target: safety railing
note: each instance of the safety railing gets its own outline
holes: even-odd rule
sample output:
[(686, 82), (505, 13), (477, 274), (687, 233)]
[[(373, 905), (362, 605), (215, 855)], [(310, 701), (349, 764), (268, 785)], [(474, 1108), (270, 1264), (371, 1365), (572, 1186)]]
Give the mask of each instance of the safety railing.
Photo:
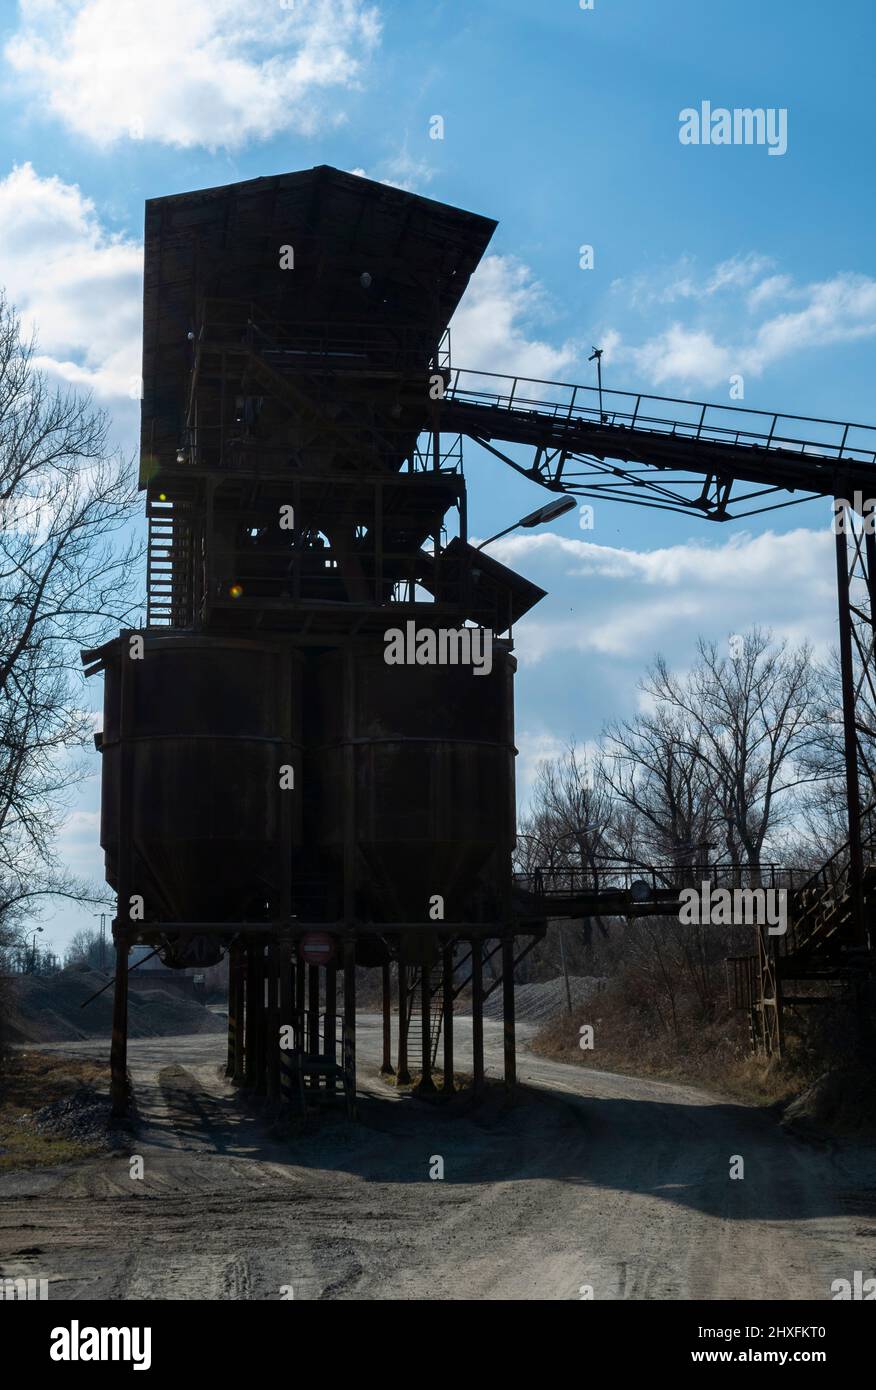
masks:
[[(829, 922), (835, 921), (835, 915), (848, 909), (851, 874), (851, 859), (847, 841), (802, 882), (795, 885), (789, 931), (777, 947), (779, 954), (790, 955), (798, 951), (810, 949), (820, 936), (824, 936)], [(873, 861), (876, 850), (876, 803), (870, 803), (861, 811), (861, 841), (866, 866)]]
[(754, 868), (747, 864), (709, 863), (647, 865), (606, 858), (591, 867), (571, 866), (540, 866), (513, 874), (515, 883), (526, 891), (564, 898), (603, 892), (607, 895), (632, 892), (635, 887), (641, 894), (641, 901), (647, 901), (647, 896), (688, 887), (700, 887), (707, 882), (710, 887), (784, 889), (792, 891), (806, 880), (809, 870), (766, 863)]
[(689, 400), (485, 372), (453, 367), (444, 395), (444, 400), (514, 413), (520, 417), (535, 416), (555, 421), (559, 432), (579, 423), (763, 450), (800, 453), (837, 460), (876, 463), (876, 426), (697, 402)]

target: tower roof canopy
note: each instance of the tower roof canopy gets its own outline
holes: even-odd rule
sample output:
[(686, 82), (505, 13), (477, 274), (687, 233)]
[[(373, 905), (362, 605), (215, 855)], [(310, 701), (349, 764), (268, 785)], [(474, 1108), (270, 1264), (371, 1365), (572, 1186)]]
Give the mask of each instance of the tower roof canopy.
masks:
[(388, 331), (409, 330), (436, 347), (495, 228), (493, 220), (324, 165), (307, 170), (158, 198), (146, 202), (145, 247), (142, 452), (158, 459), (172, 458), (181, 438), (196, 341), (212, 301), (251, 305), (255, 321), (300, 325), (308, 330), (356, 325), (385, 344)]

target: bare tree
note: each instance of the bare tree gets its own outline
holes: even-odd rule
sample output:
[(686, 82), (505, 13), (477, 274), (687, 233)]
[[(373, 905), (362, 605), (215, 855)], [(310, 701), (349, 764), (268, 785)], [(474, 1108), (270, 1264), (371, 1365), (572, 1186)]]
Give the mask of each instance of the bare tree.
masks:
[(617, 802), (630, 812), (637, 857), (642, 863), (682, 868), (706, 861), (720, 827), (719, 806), (713, 772), (703, 754), (703, 736), (695, 723), (672, 709), (660, 708), (653, 714), (643, 714), (631, 721), (609, 725), (604, 736), (606, 782)]
[(754, 879), (758, 877), (768, 836), (790, 822), (795, 801), (792, 795), (821, 775), (806, 764), (806, 755), (817, 742), (819, 726), (818, 679), (809, 645), (790, 650), (787, 641), (774, 642), (770, 633), (755, 628), (746, 634), (733, 655), (721, 655), (715, 644), (698, 639), (698, 659), (688, 676), (677, 676), (659, 657), (643, 686), (644, 691), (687, 732), (687, 753), (705, 768), (716, 803), (725, 852), (732, 861), (746, 863)]
[(534, 786), (535, 828), (551, 866), (589, 869), (598, 875), (601, 860), (611, 851), (613, 805), (599, 759), (588, 759), (572, 742), (561, 758), (543, 761), (539, 767)]
[[(818, 756), (824, 698), (830, 683), (806, 646), (793, 650), (755, 628), (726, 656), (701, 638), (692, 670), (679, 676), (659, 657), (642, 686), (651, 708), (631, 720), (608, 726), (598, 755), (584, 760), (573, 745), (562, 758), (542, 765), (534, 789), (531, 813), (524, 827), (529, 839), (522, 857), (532, 858), (536, 845), (545, 864), (581, 867), (591, 888), (617, 880), (615, 860), (622, 860), (632, 872), (654, 870), (665, 883), (698, 885), (703, 870), (719, 861), (741, 867), (749, 882), (759, 883), (765, 849), (778, 846), (781, 835), (798, 830), (807, 791), (825, 780), (824, 758)], [(745, 928), (681, 922), (676, 917), (652, 916), (616, 924), (597, 945), (599, 966), (619, 976), (631, 1007), (650, 1009), (664, 1031), (678, 1038), (693, 1021), (712, 1018), (723, 994), (724, 956), (749, 945)], [(585, 951), (585, 965), (595, 964), (591, 952)]]
[(99, 931), (89, 928), (82, 928), (73, 935), (65, 953), (65, 965), (84, 964), (96, 969), (102, 964), (103, 955), (101, 935)]
[(95, 892), (58, 867), (54, 843), (73, 789), (84, 773), (78, 754), (91, 737), (92, 721), (83, 701), (79, 648), (97, 644), (137, 612), (131, 598), (139, 549), (127, 530), (138, 498), (129, 464), (108, 446), (108, 418), (84, 395), (53, 388), (35, 364), (35, 344), (22, 338), (19, 318), (0, 295), (0, 720), (0, 924), (8, 937), (47, 895), (94, 899)]
[[(604, 881), (607, 862), (617, 854), (618, 821), (599, 757), (590, 759), (572, 743), (558, 759), (544, 761), (539, 767), (533, 791), (531, 814), (523, 821), (517, 851), (518, 867), (531, 874), (536, 867), (559, 887), (568, 879), (568, 871), (574, 871), (576, 880), (598, 889)], [(579, 919), (568, 933), (559, 921), (548, 933), (543, 953), (552, 963), (593, 972), (594, 925), (604, 940), (608, 934), (607, 924), (601, 916)]]

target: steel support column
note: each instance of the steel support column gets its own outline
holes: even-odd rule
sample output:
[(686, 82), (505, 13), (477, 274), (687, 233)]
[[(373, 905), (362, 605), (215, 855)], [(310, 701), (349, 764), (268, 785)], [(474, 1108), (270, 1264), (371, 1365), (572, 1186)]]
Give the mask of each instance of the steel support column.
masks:
[(225, 1076), (230, 1078), (233, 1074), (234, 1068), (234, 1057), (237, 1022), (235, 987), (235, 977), (230, 948), (228, 954), (228, 1003), (227, 1026), (227, 1046)]
[(234, 972), (236, 984), (236, 1028), (232, 1080), (236, 1083), (242, 1083), (245, 1078), (244, 1024), (245, 1010), (245, 994), (246, 962), (245, 951), (241, 943), (237, 943), (233, 949), (235, 954)]
[(397, 1070), (397, 1083), (403, 1085), (409, 1085), (411, 1080), (408, 1064), (408, 1030), (407, 1025), (408, 1003), (408, 980), (407, 967), (401, 957), (398, 962), (398, 1031)]
[(116, 926), (113, 930), (116, 957), (112, 1023), (111, 1056), (111, 1112), (113, 1117), (122, 1118), (127, 1114), (128, 1098), (127, 1069), (127, 1012), (128, 990), (128, 932), (123, 928)]
[[(320, 995), (319, 966), (311, 964), (308, 968), (308, 1026), (307, 1051), (310, 1056), (315, 1058), (320, 1054), (319, 1023)], [(320, 1079), (317, 1073), (310, 1077), (309, 1085), (311, 1089), (318, 1089)]]
[(471, 942), (472, 1042), (473, 1088), (476, 1095), (483, 1090), (484, 1082), (483, 992), (483, 943), (478, 939)]
[(296, 1058), (294, 1044), (292, 970), (291, 947), (288, 941), (278, 944), (279, 986), (278, 1032), (281, 1102), (290, 1108), (296, 1103)]
[(453, 941), (444, 943), (442, 954), (443, 1032), (443, 1067), (444, 1073), (442, 1090), (446, 1094), (452, 1094), (454, 1090), (454, 1080), (453, 995), (453, 968), (454, 948)]
[(306, 1040), (304, 1032), (304, 1022), (306, 1007), (306, 964), (298, 957), (295, 963), (295, 1002), (296, 1024), (296, 1044), (302, 1055), (306, 1049)]
[(431, 972), (424, 956), (420, 974), (421, 1022), (421, 1078), (417, 1088), (418, 1093), (431, 1094), (436, 1090), (432, 1077), (431, 1014)]
[(512, 1091), (516, 1084), (516, 1035), (514, 985), (514, 938), (508, 934), (502, 940), (502, 972), (504, 1052), (505, 1087)]
[(280, 1097), (279, 999), (280, 969), (279, 948), (276, 940), (268, 944), (265, 966), (267, 993), (265, 1017), (266, 1076), (267, 1094), (272, 1101), (279, 1102)]
[(855, 534), (852, 509), (847, 506), (835, 517), (836, 533), (836, 556), (845, 770), (849, 857), (849, 906), (854, 922), (853, 933), (856, 939), (863, 941), (864, 927), (862, 907), (863, 865), (856, 680), (853, 649), (854, 635), (852, 616), (851, 579), (854, 575), (856, 557), (861, 559), (860, 538)]
[(344, 980), (344, 1080), (348, 1117), (354, 1120), (356, 1116), (356, 1015), (355, 938), (348, 937), (344, 939), (343, 956)]
[[(337, 966), (331, 963), (325, 969), (324, 1052), (333, 1062), (337, 1063)], [(326, 1076), (326, 1088), (333, 1094), (335, 1090), (335, 1077), (332, 1073)]]
[(380, 1075), (395, 1075), (395, 1070), (392, 1065), (391, 1054), (391, 974), (390, 965), (388, 961), (382, 965), (382, 1062), (380, 1070)]
[(122, 641), (120, 661), (120, 677), (118, 753), (119, 764), (117, 814), (118, 820), (117, 903), (113, 934), (116, 950), (116, 964), (111, 1045), (111, 1115), (118, 1119), (127, 1115), (129, 1098), (127, 1068), (129, 922), (132, 908), (132, 842), (133, 770), (131, 738), (135, 675), (129, 635), (127, 645)]
[(254, 1000), (255, 1078), (254, 1087), (256, 1095), (265, 1095), (267, 1091), (267, 1000), (266, 995), (267, 969), (264, 943), (259, 943), (254, 948)]
[(241, 944), (235, 941), (230, 945), (228, 953), (228, 1046), (226, 1075), (234, 1080), (240, 1080), (241, 1067), (243, 1055), (243, 985), (241, 965)]
[(258, 1017), (261, 1011), (258, 994), (257, 954), (258, 946), (253, 942), (249, 942), (245, 948), (246, 970), (245, 993), (245, 1083), (248, 1088), (254, 1088), (257, 1083), (257, 1037)]

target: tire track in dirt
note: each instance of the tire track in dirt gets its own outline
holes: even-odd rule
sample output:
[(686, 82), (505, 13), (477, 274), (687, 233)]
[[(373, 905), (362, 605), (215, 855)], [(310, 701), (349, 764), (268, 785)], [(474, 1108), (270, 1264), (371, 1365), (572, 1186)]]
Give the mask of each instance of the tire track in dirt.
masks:
[[(497, 1088), (477, 1110), (457, 1101), (454, 1111), (401, 1097), (378, 1078), (379, 1019), (359, 1019), (361, 1072), (360, 1124), (329, 1114), (297, 1134), (276, 1135), (255, 1100), (235, 1091), (221, 1074), (225, 1042), (213, 1037), (133, 1041), (129, 1057), (141, 1121), (130, 1146), (145, 1162), (145, 1181), (132, 1183), (125, 1154), (92, 1159), (77, 1167), (0, 1177), (0, 1271), (49, 1278), (52, 1297), (259, 1299), (306, 1299), (577, 1299), (589, 1284), (596, 1299), (828, 1298), (831, 1279), (873, 1267), (873, 1153), (813, 1150), (785, 1136), (768, 1115), (691, 1088), (554, 1063), (521, 1051), (519, 1103), (508, 1108)], [(488, 1024), (487, 1067), (501, 1071), (501, 1029)], [(745, 1180), (729, 1180), (729, 1159), (736, 1152), (746, 1157)], [(444, 1158), (444, 1181), (429, 1180), (433, 1157)], [(456, 1022), (462, 1052), (470, 1035), (466, 1018)], [(71, 1049), (94, 1055), (100, 1047), (89, 1041)]]

